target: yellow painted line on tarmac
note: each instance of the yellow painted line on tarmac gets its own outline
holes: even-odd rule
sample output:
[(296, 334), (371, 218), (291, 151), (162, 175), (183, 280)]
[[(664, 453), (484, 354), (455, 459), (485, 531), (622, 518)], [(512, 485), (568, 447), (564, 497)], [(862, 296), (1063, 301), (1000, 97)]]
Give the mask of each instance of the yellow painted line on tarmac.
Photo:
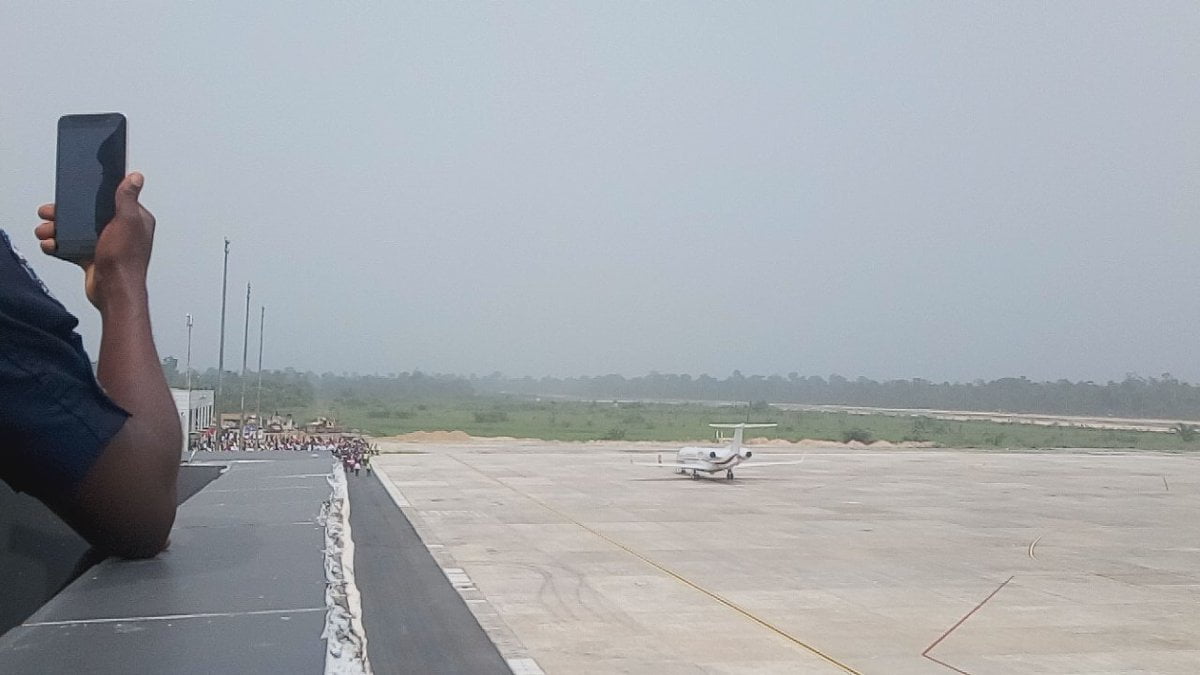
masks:
[(841, 662), (737, 604), (702, 586), (599, 531), (583, 523), (553, 506), (514, 487), (462, 460), (454, 454), (448, 454), (450, 458), (491, 481), (506, 488), (633, 556), (654, 568), (727, 607), (842, 670), (853, 675), (863, 674), (846, 664)]

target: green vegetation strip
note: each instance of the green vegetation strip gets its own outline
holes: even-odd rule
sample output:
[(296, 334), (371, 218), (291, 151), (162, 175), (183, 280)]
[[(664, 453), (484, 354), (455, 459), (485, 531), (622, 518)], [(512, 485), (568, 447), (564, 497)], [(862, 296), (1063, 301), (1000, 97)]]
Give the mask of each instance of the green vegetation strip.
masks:
[(507, 396), (473, 396), (454, 398), (425, 398), (380, 400), (335, 397), (297, 415), (332, 414), (343, 426), (378, 436), (397, 435), (416, 431), (459, 430), (480, 437), (506, 436), (564, 441), (610, 440), (680, 442), (715, 440), (709, 422), (775, 422), (779, 427), (755, 435), (792, 440), (923, 442), (943, 447), (998, 449), (1079, 448), (1128, 448), (1167, 452), (1185, 452), (1200, 447), (1195, 434), (1107, 430), (984, 421), (945, 421), (923, 416), (900, 416), (780, 410), (766, 404), (731, 406), (656, 403), (538, 400)]

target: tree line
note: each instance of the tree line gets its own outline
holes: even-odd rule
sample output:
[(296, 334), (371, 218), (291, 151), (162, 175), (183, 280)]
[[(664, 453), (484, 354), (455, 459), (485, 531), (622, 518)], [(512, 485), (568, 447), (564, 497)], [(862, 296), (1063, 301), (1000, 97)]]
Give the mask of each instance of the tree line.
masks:
[[(262, 372), (262, 409), (266, 411), (304, 409), (331, 403), (354, 407), (404, 399), (453, 398), (502, 394), (566, 397), (587, 400), (663, 400), (730, 401), (978, 411), (1180, 419), (1200, 419), (1200, 388), (1165, 373), (1158, 377), (1126, 376), (1123, 380), (1106, 382), (1036, 381), (1021, 377), (964, 383), (936, 382), (920, 379), (876, 381), (863, 377), (780, 375), (745, 375), (736, 370), (726, 378), (700, 375), (652, 373), (636, 377), (613, 375), (554, 378), (510, 377), (497, 372), (483, 377), (409, 372), (385, 375), (370, 375), (303, 372), (289, 369)], [(242, 386), (239, 373), (225, 372), (220, 406), (224, 411), (240, 408)], [(164, 372), (172, 386), (183, 387), (187, 377), (173, 356), (163, 360)], [(192, 375), (193, 388), (216, 389), (217, 371), (213, 368)], [(258, 373), (247, 373), (247, 409), (253, 409), (256, 402)]]
[(1184, 419), (1200, 419), (1200, 388), (1167, 375), (1146, 378), (1131, 374), (1122, 380), (1105, 382), (1036, 381), (1021, 377), (964, 383), (934, 382), (923, 379), (876, 381), (861, 376), (852, 380), (835, 374), (828, 377), (799, 375), (744, 375), (736, 370), (727, 378), (656, 373), (629, 378), (618, 375), (559, 378), (507, 378), (497, 374), (471, 381), (478, 391), (595, 399), (669, 399), (711, 401), (752, 401), (896, 408), (941, 409), (974, 411)]
[[(288, 368), (283, 370), (263, 370), (261, 380), (261, 408), (263, 412), (306, 410), (333, 404), (346, 407), (358, 407), (380, 402), (411, 398), (441, 398), (471, 396), (475, 393), (468, 379), (455, 376), (429, 375), (419, 372), (394, 374), (389, 376), (303, 372)], [(223, 412), (240, 410), (242, 400), (242, 378), (239, 372), (226, 371), (221, 378), (220, 400), (216, 403)], [(175, 357), (163, 358), (163, 370), (171, 387), (181, 388), (187, 385), (187, 374), (181, 370)], [(194, 389), (217, 390), (218, 371), (215, 367), (202, 371), (192, 370), (191, 385)], [(245, 395), (247, 411), (253, 411), (258, 404), (259, 378), (258, 372), (247, 372)]]

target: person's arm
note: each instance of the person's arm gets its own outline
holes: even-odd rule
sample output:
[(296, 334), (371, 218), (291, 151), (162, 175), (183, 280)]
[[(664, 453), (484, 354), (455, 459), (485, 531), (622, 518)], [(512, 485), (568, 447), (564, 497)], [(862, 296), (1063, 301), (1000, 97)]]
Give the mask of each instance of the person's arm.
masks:
[[(62, 516), (94, 546), (123, 557), (150, 557), (164, 549), (176, 514), (176, 489), (182, 437), (173, 399), (162, 371), (151, 330), (146, 279), (155, 225), (154, 217), (137, 201), (144, 177), (133, 172), (118, 186), (115, 218), (105, 227), (98, 241), (94, 260), (84, 264), (86, 295), (101, 313), (102, 333), (97, 377), (108, 395), (130, 415), (85, 476), (74, 496), (55, 506)], [(35, 231), (46, 253), (55, 251), (53, 204), (39, 208), (39, 215), (46, 220)]]

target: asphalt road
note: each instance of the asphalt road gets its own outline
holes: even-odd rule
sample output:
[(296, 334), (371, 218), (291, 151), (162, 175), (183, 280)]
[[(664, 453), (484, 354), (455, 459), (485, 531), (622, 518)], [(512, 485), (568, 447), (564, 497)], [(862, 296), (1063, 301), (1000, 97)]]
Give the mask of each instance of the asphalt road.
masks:
[(374, 673), (418, 673), (458, 675), (509, 673), (510, 669), (451, 584), (403, 513), (390, 498), (377, 479), (363, 472), (360, 476), (348, 475), (352, 534), (355, 546), (355, 576), (361, 595), (369, 659)]

